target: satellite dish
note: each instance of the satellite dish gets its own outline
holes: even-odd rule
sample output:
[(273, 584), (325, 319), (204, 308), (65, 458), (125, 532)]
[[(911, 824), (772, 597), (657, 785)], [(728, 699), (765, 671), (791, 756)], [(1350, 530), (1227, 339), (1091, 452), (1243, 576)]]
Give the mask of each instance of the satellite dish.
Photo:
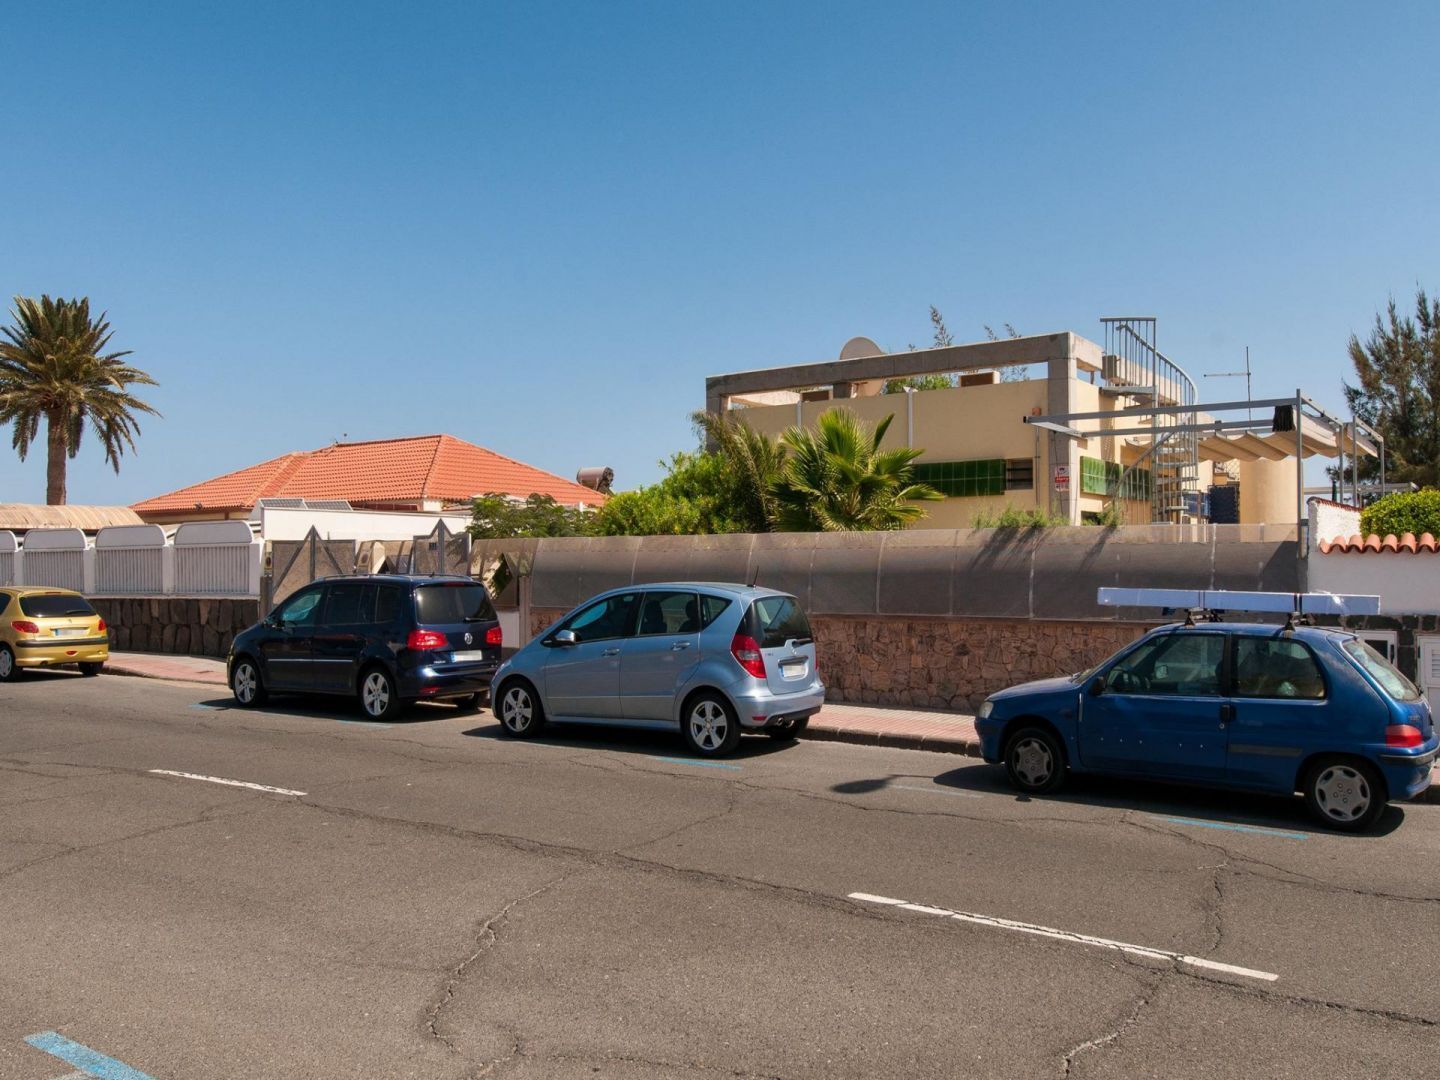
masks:
[(885, 350), (868, 337), (858, 336), (850, 339), (843, 347), (839, 355), (839, 360), (845, 360), (882, 355), (886, 355)]

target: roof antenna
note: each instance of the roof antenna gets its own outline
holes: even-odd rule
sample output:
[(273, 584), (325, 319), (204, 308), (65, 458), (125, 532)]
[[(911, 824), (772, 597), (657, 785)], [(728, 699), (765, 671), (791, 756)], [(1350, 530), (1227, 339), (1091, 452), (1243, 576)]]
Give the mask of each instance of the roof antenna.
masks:
[(755, 587), (760, 573), (760, 568), (758, 564), (756, 564), (751, 575), (749, 583), (749, 587)]

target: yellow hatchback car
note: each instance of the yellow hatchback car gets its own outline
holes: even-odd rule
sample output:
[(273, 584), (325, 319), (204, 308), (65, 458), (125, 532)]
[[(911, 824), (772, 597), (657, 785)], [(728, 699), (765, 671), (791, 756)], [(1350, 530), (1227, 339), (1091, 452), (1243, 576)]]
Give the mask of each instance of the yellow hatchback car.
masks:
[(98, 675), (109, 657), (107, 628), (103, 619), (83, 596), (71, 591), (51, 588), (18, 586), (0, 588), (0, 683), (18, 678), (26, 668), (50, 668), (75, 664), (85, 676)]

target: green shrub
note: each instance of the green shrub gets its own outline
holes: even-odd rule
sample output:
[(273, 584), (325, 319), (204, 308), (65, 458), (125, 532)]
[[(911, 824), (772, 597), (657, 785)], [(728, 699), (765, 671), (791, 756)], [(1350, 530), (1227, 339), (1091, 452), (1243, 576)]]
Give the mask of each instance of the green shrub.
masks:
[(1399, 537), (1409, 532), (1421, 537), (1425, 532), (1440, 537), (1440, 490), (1429, 489), (1416, 492), (1398, 493), (1385, 496), (1363, 510), (1361, 516), (1361, 530), (1364, 535), (1376, 534), (1382, 537), (1392, 534)]
[(973, 516), (971, 524), (973, 528), (1030, 529), (1040, 529), (1068, 525), (1070, 521), (1065, 517), (1040, 508), (1021, 509), (1007, 503), (1003, 510), (997, 511), (992, 508), (981, 510)]

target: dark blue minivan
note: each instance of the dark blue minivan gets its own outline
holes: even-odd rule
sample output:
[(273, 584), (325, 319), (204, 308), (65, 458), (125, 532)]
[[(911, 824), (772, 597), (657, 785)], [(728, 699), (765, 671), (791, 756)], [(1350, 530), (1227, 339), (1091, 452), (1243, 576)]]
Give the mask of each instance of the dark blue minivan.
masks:
[(1361, 831), (1375, 822), (1388, 800), (1412, 799), (1427, 789), (1440, 741), (1430, 709), (1419, 689), (1355, 634), (1329, 628), (1216, 623), (1165, 625), (1085, 673), (1016, 686), (992, 695), (978, 711), (977, 726), (985, 761), (1004, 764), (1014, 786), (1033, 795), (1057, 790), (1068, 771), (1116, 774), (1290, 795), (1300, 790), (1313, 814), (1330, 827)]

